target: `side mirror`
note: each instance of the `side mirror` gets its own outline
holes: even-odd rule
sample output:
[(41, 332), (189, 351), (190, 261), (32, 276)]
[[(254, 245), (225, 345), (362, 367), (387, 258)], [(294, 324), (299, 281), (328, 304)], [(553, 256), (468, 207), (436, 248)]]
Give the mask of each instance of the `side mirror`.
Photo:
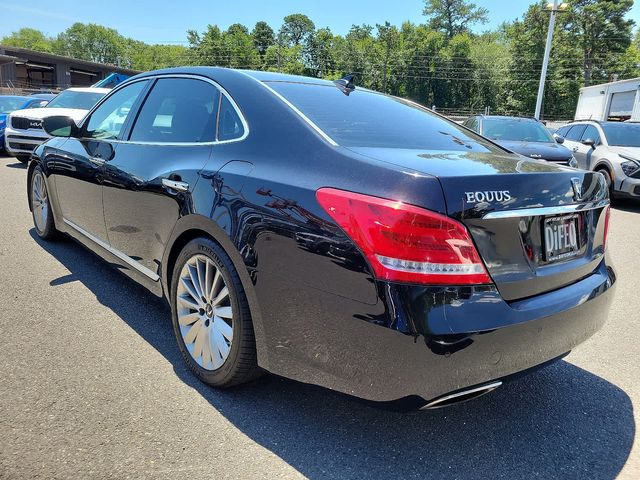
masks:
[(566, 139), (562, 136), (554, 132), (553, 137), (558, 144), (563, 144), (565, 140)]
[(75, 122), (72, 118), (65, 116), (54, 116), (43, 119), (43, 129), (50, 135), (56, 137), (73, 137), (78, 135), (79, 129)]
[(39, 108), (42, 108), (46, 106), (49, 102), (50, 101), (44, 100), (39, 103)]
[(584, 145), (590, 146), (590, 147), (595, 149), (595, 142), (593, 139), (589, 138), (586, 139), (581, 142)]

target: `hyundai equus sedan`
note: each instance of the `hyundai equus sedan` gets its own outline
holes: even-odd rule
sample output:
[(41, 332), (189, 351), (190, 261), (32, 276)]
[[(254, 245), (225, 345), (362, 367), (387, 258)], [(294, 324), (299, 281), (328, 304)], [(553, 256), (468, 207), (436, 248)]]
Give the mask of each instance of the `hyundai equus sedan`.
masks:
[(608, 192), (602, 175), (521, 157), (412, 102), (360, 88), (349, 77), (336, 82), (272, 73), (201, 67), (155, 71), (137, 76), (113, 90), (78, 124), (68, 117), (47, 117), (43, 126), (53, 138), (36, 149), (28, 170), (28, 196), (37, 234), (47, 241), (63, 231), (171, 304), (174, 333), (184, 360), (199, 379), (218, 388), (244, 383), (265, 371), (376, 401), (406, 400), (416, 407), (432, 408), (468, 399), (494, 389), (517, 373), (534, 369), (563, 356), (602, 327), (612, 298), (615, 276), (606, 253), (609, 207)]

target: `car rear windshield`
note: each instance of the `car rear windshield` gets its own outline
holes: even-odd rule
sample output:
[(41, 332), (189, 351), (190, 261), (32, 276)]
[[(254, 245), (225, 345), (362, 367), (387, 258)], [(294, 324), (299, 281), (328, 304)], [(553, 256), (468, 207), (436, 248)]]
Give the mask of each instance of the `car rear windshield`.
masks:
[(62, 92), (49, 102), (46, 108), (68, 108), (89, 110), (106, 94), (97, 92), (86, 92), (66, 90)]
[(541, 124), (534, 120), (529, 119), (507, 118), (485, 118), (483, 121), (482, 132), (485, 137), (498, 141), (512, 141), (543, 142), (548, 143), (554, 141), (546, 128)]
[(628, 147), (640, 147), (640, 123), (638, 124), (621, 123), (617, 124), (604, 124), (602, 127), (609, 145), (613, 146)]
[(329, 84), (316, 84), (281, 82), (267, 82), (268, 85), (284, 97), (338, 144), (347, 147), (374, 147), (453, 151), (504, 152), (478, 135), (415, 104), (401, 99), (358, 88), (347, 96), (338, 88)]
[(5, 97), (0, 99), (0, 114), (7, 114), (19, 109), (25, 104), (27, 99), (23, 98), (13, 97)]

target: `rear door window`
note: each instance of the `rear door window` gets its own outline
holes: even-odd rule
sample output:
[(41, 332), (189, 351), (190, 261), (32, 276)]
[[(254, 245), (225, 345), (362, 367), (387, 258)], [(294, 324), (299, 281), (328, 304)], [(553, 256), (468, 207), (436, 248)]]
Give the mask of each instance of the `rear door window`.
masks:
[(221, 99), (218, 127), (218, 141), (226, 141), (236, 139), (242, 137), (244, 134), (244, 127), (240, 118), (237, 112), (229, 100), (224, 94)]
[(586, 128), (586, 125), (573, 125), (567, 133), (565, 137), (568, 140), (572, 141), (579, 142)]
[(592, 125), (588, 125), (583, 133), (581, 137), (581, 141), (583, 141), (589, 139), (593, 140), (595, 143), (595, 145), (599, 145), (601, 143), (600, 140), (600, 136), (598, 131), (596, 127)]
[(155, 84), (144, 103), (132, 130), (129, 140), (135, 142), (166, 143), (194, 143), (211, 142), (215, 140), (216, 132), (216, 122), (220, 95), (220, 91), (213, 85), (207, 82), (196, 79), (186, 78), (161, 78)]

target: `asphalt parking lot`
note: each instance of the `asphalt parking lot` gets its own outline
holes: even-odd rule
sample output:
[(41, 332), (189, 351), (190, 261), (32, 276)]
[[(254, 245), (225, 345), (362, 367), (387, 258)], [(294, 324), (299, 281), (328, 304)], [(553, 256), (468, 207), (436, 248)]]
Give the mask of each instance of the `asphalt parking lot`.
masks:
[(221, 392), (202, 385), (185, 369), (171, 331), (167, 306), (70, 240), (47, 244), (36, 239), (25, 197), (25, 167), (13, 159), (0, 157), (0, 329), (0, 478), (257, 478), (459, 478), (570, 478), (583, 479), (640, 478), (640, 449), (636, 424), (640, 417), (640, 296), (638, 292), (640, 265), (640, 208), (629, 204), (618, 206), (612, 216), (610, 247), (619, 277), (617, 299), (603, 330), (560, 362), (466, 404), (436, 411), (407, 413), (391, 412), (331, 391), (269, 376), (247, 386)]

